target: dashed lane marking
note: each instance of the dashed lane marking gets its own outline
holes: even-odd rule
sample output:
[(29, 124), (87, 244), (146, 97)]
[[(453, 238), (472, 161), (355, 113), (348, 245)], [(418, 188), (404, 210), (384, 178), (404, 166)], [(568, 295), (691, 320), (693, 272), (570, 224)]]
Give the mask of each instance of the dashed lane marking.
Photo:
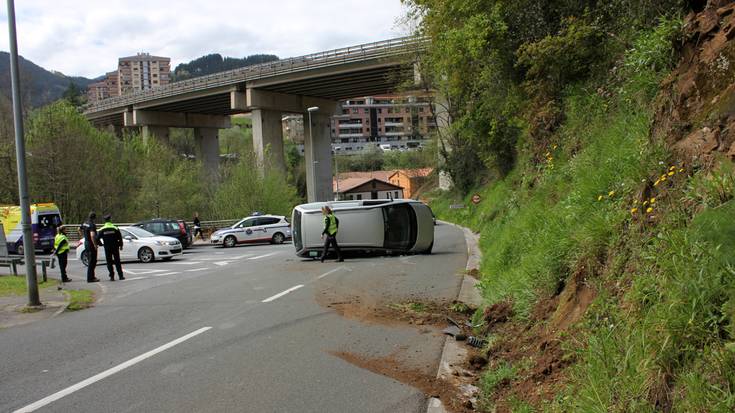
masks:
[(270, 253), (253, 257), (247, 259), (250, 260), (256, 260), (258, 259), (268, 257), (277, 254), (276, 252), (271, 252), (273, 253)]
[(187, 272), (195, 272), (207, 270), (210, 268), (204, 267), (203, 268), (199, 268), (184, 270)]
[(317, 279), (321, 279), (329, 275), (338, 271), (347, 268), (343, 266), (341, 266), (336, 268), (335, 268), (323, 274), (318, 276)]
[(197, 265), (203, 263), (200, 261), (182, 261), (178, 262), (172, 262), (168, 264), (177, 265)]
[(262, 299), (262, 303), (265, 303), (273, 301), (277, 299), (303, 287), (305, 285), (301, 284), (290, 288), (282, 292), (272, 296), (263, 300)]

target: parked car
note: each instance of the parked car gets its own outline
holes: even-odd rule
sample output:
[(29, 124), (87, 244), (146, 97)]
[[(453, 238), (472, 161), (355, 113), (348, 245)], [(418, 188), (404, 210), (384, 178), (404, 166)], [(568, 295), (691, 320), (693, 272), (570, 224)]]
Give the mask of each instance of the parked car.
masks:
[[(155, 259), (170, 260), (175, 257), (183, 254), (181, 242), (176, 238), (165, 236), (158, 236), (138, 227), (130, 226), (132, 227), (120, 227), (120, 231), (123, 238), (123, 248), (120, 253), (121, 261), (133, 261), (137, 260), (146, 263), (154, 261)], [(83, 240), (81, 240), (76, 249), (76, 257), (87, 267), (89, 259)], [(98, 249), (98, 260), (104, 263), (105, 259), (103, 248)]]
[(434, 241), (434, 233), (433, 214), (429, 206), (418, 201), (401, 199), (373, 200), (319, 202), (299, 205), (293, 209), (292, 218), (294, 246), (299, 257), (319, 257), (323, 249), (322, 233), (324, 219), (320, 209), (325, 205), (330, 206), (339, 220), (339, 228), (337, 240), (341, 250), (381, 251), (431, 254)]
[(247, 243), (257, 243), (268, 242), (276, 244), (280, 244), (287, 240), (291, 240), (291, 231), (290, 224), (285, 216), (269, 215), (258, 215), (244, 218), (231, 227), (219, 230), (213, 233), (210, 238), (211, 244), (221, 245), (225, 247), (232, 247), (238, 244)]
[(158, 218), (140, 222), (132, 225), (143, 229), (153, 234), (177, 238), (181, 243), (184, 248), (188, 248), (191, 244), (190, 240), (191, 238), (187, 230), (187, 226), (183, 220), (166, 219), (162, 218)]

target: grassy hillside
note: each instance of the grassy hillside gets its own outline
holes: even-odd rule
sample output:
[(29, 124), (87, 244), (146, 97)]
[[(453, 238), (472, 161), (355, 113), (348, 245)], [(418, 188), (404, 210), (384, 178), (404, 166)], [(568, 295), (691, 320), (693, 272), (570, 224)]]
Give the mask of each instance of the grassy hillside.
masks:
[[(694, 412), (730, 412), (735, 410), (735, 204), (735, 169), (730, 158), (716, 151), (691, 158), (676, 151), (671, 138), (657, 139), (650, 132), (660, 120), (661, 87), (671, 82), (669, 67), (650, 63), (671, 52), (670, 34), (679, 32), (683, 20), (675, 18), (637, 32), (608, 75), (564, 82), (553, 100), (559, 124), (540, 133), (534, 121), (545, 107), (538, 105), (538, 93), (525, 95), (521, 106), (535, 114), (517, 123), (520, 130), (515, 146), (516, 161), (506, 174), (488, 174), (483, 183), (449, 193), (434, 192), (431, 204), (438, 217), (470, 227), (481, 233), (481, 288), (488, 307), (475, 318), (484, 324), (477, 330), (488, 338), (489, 367), (478, 382), (483, 391), (482, 411), (636, 412), (661, 411)], [(492, 313), (501, 302), (511, 305), (513, 315), (508, 323), (494, 323)], [(483, 197), (477, 206), (469, 200), (475, 192)], [(461, 203), (466, 208), (450, 210), (449, 205)], [(699, 83), (711, 82), (709, 77), (700, 77)], [(700, 119), (708, 119), (708, 113), (698, 113)], [(689, 125), (690, 132), (703, 125)]]

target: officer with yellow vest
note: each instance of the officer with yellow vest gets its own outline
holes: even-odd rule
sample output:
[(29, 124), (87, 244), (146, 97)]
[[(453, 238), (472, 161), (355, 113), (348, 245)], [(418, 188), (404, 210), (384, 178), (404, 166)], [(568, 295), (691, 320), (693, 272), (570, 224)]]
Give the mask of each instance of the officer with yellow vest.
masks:
[(107, 213), (104, 217), (105, 222), (98, 232), (99, 239), (103, 243), (107, 268), (108, 268), (110, 281), (114, 281), (114, 277), (113, 264), (116, 268), (119, 280), (124, 280), (119, 251), (123, 249), (123, 241), (122, 236), (119, 230), (111, 221), (111, 215)]
[(343, 262), (343, 260), (336, 238), (339, 226), (339, 220), (338, 220), (329, 206), (325, 206), (321, 209), (324, 216), (324, 229), (321, 238), (325, 240), (323, 253), (321, 257), (321, 262), (324, 262), (329, 250), (330, 244), (333, 245), (337, 253), (338, 262)]
[(68, 238), (66, 236), (66, 228), (62, 225), (57, 228), (57, 233), (54, 240), (54, 245), (52, 253), (56, 255), (58, 259), (62, 282), (69, 282), (72, 280), (67, 275), (66, 270), (68, 259), (68, 253), (70, 249)]

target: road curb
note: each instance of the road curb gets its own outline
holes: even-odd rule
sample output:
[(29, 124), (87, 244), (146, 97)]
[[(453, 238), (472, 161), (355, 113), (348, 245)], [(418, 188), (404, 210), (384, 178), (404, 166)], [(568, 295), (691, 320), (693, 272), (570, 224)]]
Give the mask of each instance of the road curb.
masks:
[[(467, 350), (450, 337), (446, 337), (436, 377), (447, 379), (452, 376), (452, 365), (460, 363), (466, 359)], [(467, 263), (465, 268), (466, 272), (474, 269), (478, 269), (481, 261), (481, 251), (479, 247), (479, 235), (468, 228), (444, 221), (437, 221), (443, 224), (454, 226), (462, 230), (464, 235), (467, 246), (468, 256)], [(466, 273), (463, 276), (462, 284), (456, 300), (478, 307), (482, 305), (482, 297), (478, 289), (478, 285), (479, 281)], [(441, 400), (432, 396), (428, 402), (427, 409), (427, 413), (447, 413)]]

